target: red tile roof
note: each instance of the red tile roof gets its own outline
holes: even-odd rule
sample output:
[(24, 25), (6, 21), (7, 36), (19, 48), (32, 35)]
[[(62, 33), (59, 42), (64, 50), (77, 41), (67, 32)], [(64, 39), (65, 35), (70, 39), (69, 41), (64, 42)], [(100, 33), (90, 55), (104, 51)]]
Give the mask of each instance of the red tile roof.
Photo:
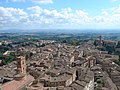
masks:
[(24, 87), (33, 81), (34, 81), (34, 77), (31, 76), (31, 75), (27, 75), (29, 76), (26, 76), (26, 78), (19, 81), (14, 80), (9, 82), (2, 85), (2, 89), (0, 90), (18, 90)]

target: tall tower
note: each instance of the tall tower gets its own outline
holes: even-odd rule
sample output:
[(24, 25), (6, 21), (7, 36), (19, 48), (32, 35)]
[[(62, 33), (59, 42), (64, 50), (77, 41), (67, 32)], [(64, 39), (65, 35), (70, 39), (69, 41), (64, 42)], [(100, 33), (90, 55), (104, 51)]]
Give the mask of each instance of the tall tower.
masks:
[(17, 73), (14, 77), (16, 81), (17, 80), (25, 79), (26, 75), (26, 61), (24, 56), (21, 56), (17, 57)]
[(18, 74), (26, 75), (26, 61), (24, 56), (20, 56), (18, 57), (17, 58), (17, 66)]
[(100, 38), (100, 42), (102, 42), (102, 36), (100, 34), (99, 40)]

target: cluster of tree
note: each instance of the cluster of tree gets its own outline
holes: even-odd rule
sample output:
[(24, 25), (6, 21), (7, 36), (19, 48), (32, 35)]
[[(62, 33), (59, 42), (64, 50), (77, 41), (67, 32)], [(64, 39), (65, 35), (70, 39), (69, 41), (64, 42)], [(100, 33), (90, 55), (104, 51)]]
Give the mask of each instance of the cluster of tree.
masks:
[(67, 40), (62, 40), (61, 43), (66, 43), (76, 46), (80, 44), (80, 40), (76, 39), (65, 39)]
[(8, 47), (6, 46), (1, 45), (3, 46), (0, 46), (0, 52), (3, 53), (11, 48)]
[(120, 40), (117, 45), (113, 44), (106, 44), (100, 45), (96, 45), (96, 43), (93, 44), (98, 48), (96, 49), (98, 49), (102, 51), (108, 51), (108, 54), (115, 54), (116, 53), (116, 49), (120, 47)]
[(15, 55), (12, 51), (9, 55), (10, 56), (5, 56), (1, 55), (3, 65), (5, 65), (15, 60), (16, 60)]
[(116, 61), (118, 60), (114, 61), (114, 62), (120, 66), (120, 61)]
[(4, 59), (3, 54), (4, 53), (0, 52), (0, 60)]

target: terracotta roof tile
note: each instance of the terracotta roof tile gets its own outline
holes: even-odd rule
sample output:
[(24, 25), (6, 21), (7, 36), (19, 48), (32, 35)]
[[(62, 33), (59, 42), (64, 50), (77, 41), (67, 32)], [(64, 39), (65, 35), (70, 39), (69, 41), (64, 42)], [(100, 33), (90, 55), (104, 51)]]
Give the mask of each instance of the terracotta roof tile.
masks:
[(19, 81), (14, 80), (4, 84), (3, 83), (2, 90), (20, 90), (18, 89), (22, 88), (34, 80), (35, 79), (31, 76), (29, 75), (27, 76), (26, 77), (26, 78)]

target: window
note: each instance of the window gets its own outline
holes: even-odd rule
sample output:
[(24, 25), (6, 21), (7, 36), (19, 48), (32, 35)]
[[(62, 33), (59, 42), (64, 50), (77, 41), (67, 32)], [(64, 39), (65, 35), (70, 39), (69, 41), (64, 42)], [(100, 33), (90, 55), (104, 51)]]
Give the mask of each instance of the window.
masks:
[(24, 64), (24, 61), (21, 63)]

